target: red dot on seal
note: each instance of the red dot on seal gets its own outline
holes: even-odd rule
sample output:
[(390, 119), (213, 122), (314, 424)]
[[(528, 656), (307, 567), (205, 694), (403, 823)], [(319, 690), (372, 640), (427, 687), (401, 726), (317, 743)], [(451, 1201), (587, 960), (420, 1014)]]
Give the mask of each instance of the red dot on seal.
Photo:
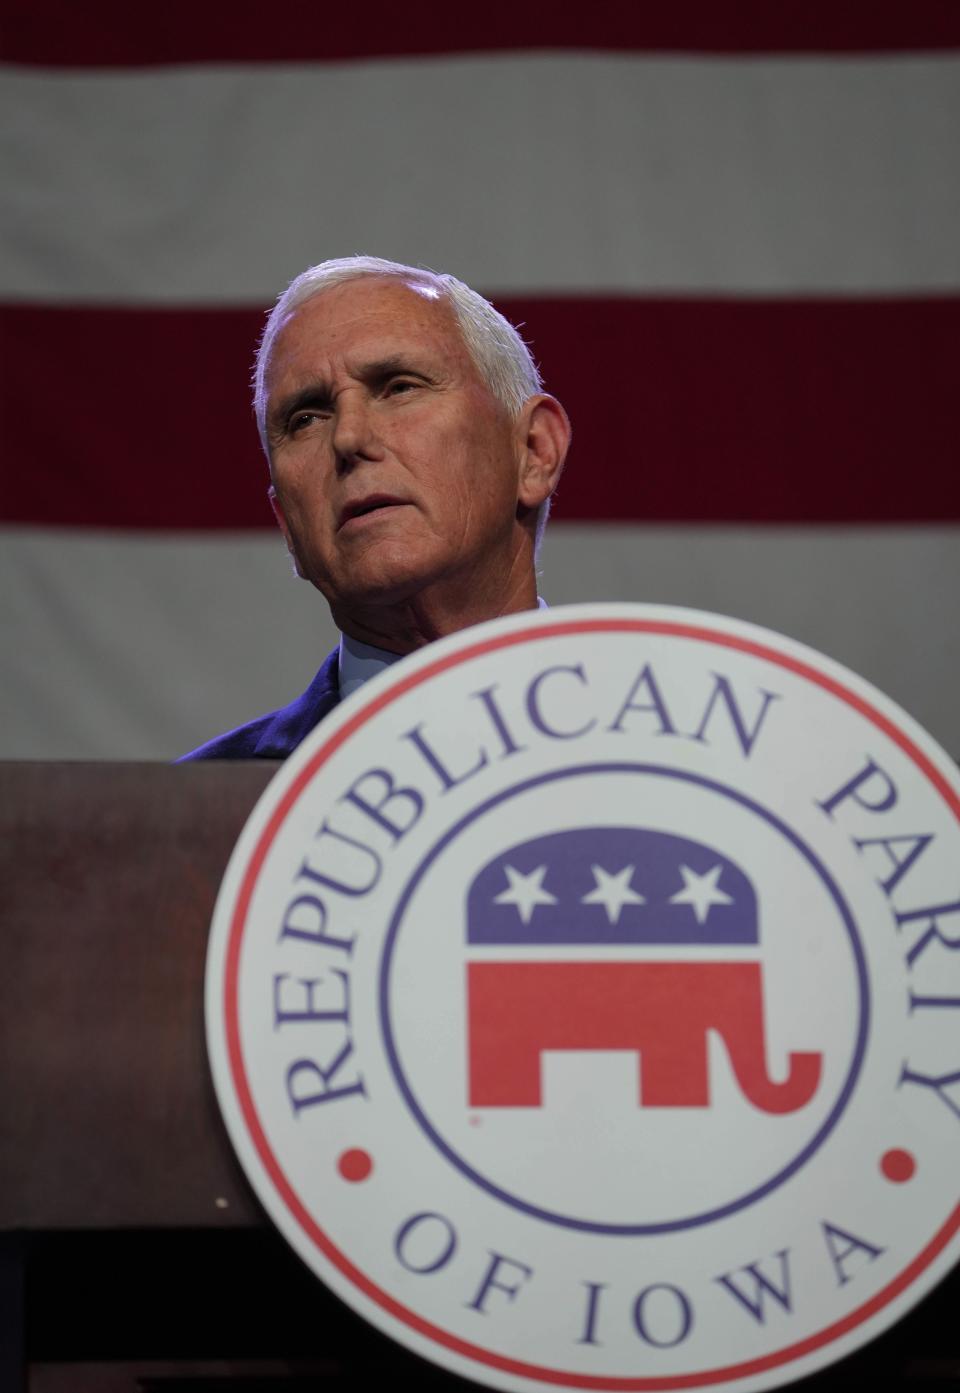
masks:
[(911, 1179), (916, 1171), (916, 1162), (914, 1156), (906, 1150), (896, 1148), (886, 1151), (881, 1159), (880, 1166), (883, 1176), (894, 1183), (903, 1183)]
[(352, 1148), (343, 1152), (338, 1159), (337, 1167), (342, 1177), (349, 1182), (355, 1183), (365, 1181), (373, 1170), (373, 1160), (365, 1150), (357, 1148)]

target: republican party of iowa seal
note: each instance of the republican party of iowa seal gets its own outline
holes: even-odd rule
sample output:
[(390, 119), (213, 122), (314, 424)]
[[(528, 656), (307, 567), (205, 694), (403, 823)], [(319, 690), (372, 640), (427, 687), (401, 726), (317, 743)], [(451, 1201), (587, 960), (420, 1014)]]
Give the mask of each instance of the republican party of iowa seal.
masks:
[(341, 705), (280, 770), (241, 836), (218, 901), (207, 967), (208, 1041), (217, 1093), (238, 1156), (268, 1215), (320, 1278), (378, 1328), (449, 1369), (501, 1389), (758, 1389), (784, 1384), (842, 1356), (887, 1328), (943, 1275), (960, 1253), (960, 782), (951, 761), (901, 710), (862, 680), (801, 645), (744, 623), (677, 609), (604, 604), (520, 615), (471, 629), (405, 660)]

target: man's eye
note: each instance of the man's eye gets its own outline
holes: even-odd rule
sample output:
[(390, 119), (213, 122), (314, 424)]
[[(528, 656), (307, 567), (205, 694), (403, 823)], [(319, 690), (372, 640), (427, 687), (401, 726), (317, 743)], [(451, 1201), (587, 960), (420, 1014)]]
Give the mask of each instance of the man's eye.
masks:
[(290, 419), (288, 427), (290, 434), (296, 434), (313, 424), (316, 421), (323, 418), (324, 413), (316, 410), (309, 411), (301, 411), (294, 414)]
[(416, 381), (410, 379), (400, 378), (390, 380), (386, 389), (388, 395), (400, 395), (411, 391), (419, 385)]

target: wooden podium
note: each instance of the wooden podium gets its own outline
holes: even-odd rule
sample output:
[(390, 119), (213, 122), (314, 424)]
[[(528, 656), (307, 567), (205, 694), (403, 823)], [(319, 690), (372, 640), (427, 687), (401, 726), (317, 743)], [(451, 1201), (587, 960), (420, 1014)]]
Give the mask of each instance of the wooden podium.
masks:
[[(36, 1393), (169, 1389), (382, 1388), (405, 1376), (418, 1388), (467, 1388), (379, 1335), (325, 1291), (273, 1231), (239, 1172), (219, 1116), (206, 1061), (203, 1021), (203, 976), (207, 931), (222, 872), (245, 818), (277, 766), (270, 762), (228, 764), (29, 763), (0, 765), (0, 897), (3, 946), (0, 1001), (0, 1389)], [(842, 1364), (794, 1387), (823, 1389), (878, 1386), (933, 1389), (960, 1380), (959, 1281), (956, 1273), (891, 1332)]]

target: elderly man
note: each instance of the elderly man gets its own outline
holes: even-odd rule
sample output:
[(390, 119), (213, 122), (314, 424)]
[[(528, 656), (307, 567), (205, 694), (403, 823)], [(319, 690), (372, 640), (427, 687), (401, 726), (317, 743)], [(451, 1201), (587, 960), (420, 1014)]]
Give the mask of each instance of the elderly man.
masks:
[(489, 303), (457, 279), (366, 256), (325, 262), (296, 278), (268, 317), (255, 368), (255, 411), (271, 474), (270, 500), (298, 573), (321, 591), (341, 632), (340, 646), (325, 661), (307, 691), (292, 704), (209, 742), (184, 758), (284, 758), (340, 700), (380, 668), (424, 644), (477, 622), (538, 606), (534, 556), (571, 435), (565, 411), (554, 398), (541, 392), (537, 368), (518, 333)]

